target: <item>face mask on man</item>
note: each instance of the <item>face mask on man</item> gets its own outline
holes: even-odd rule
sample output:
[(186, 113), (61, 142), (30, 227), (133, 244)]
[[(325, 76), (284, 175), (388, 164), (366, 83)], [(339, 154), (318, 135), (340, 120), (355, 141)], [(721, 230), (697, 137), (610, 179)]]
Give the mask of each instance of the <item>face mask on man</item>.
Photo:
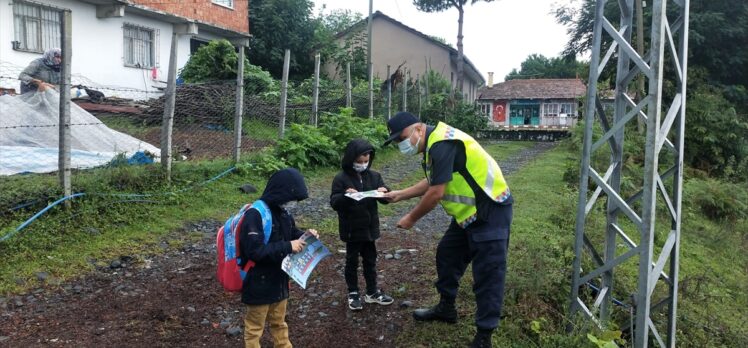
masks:
[(419, 143), (420, 145), (421, 136), (419, 135), (418, 139), (415, 145), (413, 145), (410, 141), (412, 134), (416, 131), (415, 128), (414, 128), (409, 137), (399, 143), (398, 144), (398, 145), (400, 152), (406, 155), (414, 155), (418, 153)]
[(356, 172), (360, 173), (365, 171), (368, 167), (369, 166), (369, 162), (364, 162), (366, 163), (353, 163), (353, 168)]
[(291, 201), (281, 205), (282, 208), (286, 209), (286, 210), (295, 208), (297, 204), (297, 201)]

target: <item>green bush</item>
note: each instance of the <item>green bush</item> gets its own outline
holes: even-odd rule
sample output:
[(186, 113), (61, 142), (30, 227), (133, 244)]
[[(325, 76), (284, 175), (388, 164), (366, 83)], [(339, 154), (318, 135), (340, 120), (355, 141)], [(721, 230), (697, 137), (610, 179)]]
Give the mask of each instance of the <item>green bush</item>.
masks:
[(338, 160), (339, 156), (335, 142), (316, 128), (308, 125), (292, 124), (285, 134), (284, 138), (279, 141), (276, 149), (278, 157), (283, 158), (288, 165), (302, 170), (310, 167), (334, 165)]
[(381, 144), (386, 138), (388, 134), (385, 123), (380, 120), (356, 117), (352, 108), (341, 108), (339, 113), (335, 114), (331, 113), (323, 113), (321, 117), (320, 128), (322, 133), (333, 140), (336, 144), (339, 151), (342, 151), (346, 144), (351, 140), (357, 138), (367, 139), (375, 148), (379, 148)]
[(685, 137), (685, 161), (688, 165), (705, 171), (712, 176), (722, 176), (745, 181), (748, 158), (748, 120), (745, 116), (737, 114), (734, 106), (727, 101), (721, 91), (711, 86), (702, 86), (689, 93)]
[[(227, 40), (215, 40), (199, 48), (197, 52), (192, 55), (178, 75), (186, 82), (191, 83), (195, 83), (219, 80), (235, 80), (237, 75), (237, 69), (238, 55), (234, 46)], [(245, 58), (244, 67), (244, 75), (245, 89), (248, 93), (271, 92), (276, 92), (280, 89), (277, 81), (273, 79), (270, 73), (257, 66), (251, 64)]]
[(271, 174), (279, 170), (289, 166), (284, 159), (277, 156), (270, 150), (262, 150), (252, 155), (248, 161), (238, 164), (237, 168), (240, 174), (244, 175), (250, 173), (256, 174), (266, 178)]
[(743, 185), (735, 184), (720, 180), (714, 179), (689, 179), (684, 186), (684, 204), (688, 207), (698, 209), (709, 218), (713, 220), (723, 220), (734, 221), (741, 219), (748, 218), (748, 190)]
[(212, 80), (222, 80), (235, 79), (238, 57), (234, 47), (228, 40), (215, 40), (199, 48), (190, 58), (178, 75), (188, 83), (209, 81)]
[(444, 122), (467, 133), (473, 133), (478, 130), (485, 128), (487, 123), (487, 119), (480, 112), (477, 106), (471, 103), (466, 103), (461, 100), (453, 98), (446, 94), (434, 94), (429, 96), (428, 101), (421, 113), (422, 118), (426, 123), (435, 124), (439, 122)]
[[(279, 141), (274, 154), (283, 161), (285, 165), (302, 169), (320, 166), (336, 166), (345, 145), (351, 140), (357, 138), (363, 138), (370, 142), (377, 149), (388, 134), (384, 123), (379, 120), (373, 120), (355, 117), (351, 108), (342, 108), (338, 114), (328, 113), (322, 113), (320, 121), (320, 127), (316, 128), (310, 125), (292, 124), (285, 134), (284, 138)], [(256, 166), (267, 161), (272, 161), (272, 157), (259, 156)], [(269, 167), (264, 163), (262, 167)]]

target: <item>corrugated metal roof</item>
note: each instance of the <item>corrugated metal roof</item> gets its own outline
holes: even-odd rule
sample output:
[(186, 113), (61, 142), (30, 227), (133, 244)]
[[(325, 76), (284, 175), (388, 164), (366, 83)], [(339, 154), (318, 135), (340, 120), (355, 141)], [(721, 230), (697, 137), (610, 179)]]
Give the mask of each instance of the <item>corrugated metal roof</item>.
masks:
[(586, 95), (586, 87), (582, 81), (578, 79), (516, 79), (495, 84), (490, 88), (486, 86), (479, 88), (478, 99), (488, 100), (505, 99), (574, 99)]

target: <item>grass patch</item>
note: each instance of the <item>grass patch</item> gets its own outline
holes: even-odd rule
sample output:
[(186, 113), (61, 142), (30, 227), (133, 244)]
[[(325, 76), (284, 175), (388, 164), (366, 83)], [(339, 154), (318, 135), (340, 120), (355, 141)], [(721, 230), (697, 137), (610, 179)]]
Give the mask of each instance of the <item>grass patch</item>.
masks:
[(145, 120), (138, 120), (131, 117), (109, 114), (97, 114), (98, 119), (108, 127), (115, 130), (122, 132), (137, 138), (141, 138), (150, 131), (156, 129), (160, 129), (159, 125), (149, 126), (145, 123)]
[(505, 160), (510, 157), (526, 149), (533, 147), (536, 143), (532, 142), (522, 141), (504, 141), (500, 142), (482, 142), (485, 150), (495, 159), (500, 162)]
[[(512, 192), (515, 197), (514, 212), (505, 294), (504, 313), (506, 317), (502, 320), (500, 330), (493, 336), (495, 346), (506, 347), (546, 346), (530, 328), (531, 321), (545, 318), (548, 327), (543, 327), (544, 331), (558, 333), (553, 335), (544, 334), (548, 346), (578, 346), (578, 337), (560, 334), (569, 290), (567, 269), (573, 258), (571, 243), (573, 236), (573, 223), (570, 230), (563, 227), (567, 224), (559, 225), (555, 215), (575, 208), (572, 191), (563, 189), (562, 175), (550, 175), (559, 169), (567, 156), (556, 148), (507, 178), (511, 185)], [(474, 317), (475, 306), (470, 268), (461, 281), (457, 306), (462, 316), (457, 325), (418, 323), (406, 326), (398, 340), (398, 346), (413, 346), (446, 347), (463, 346), (472, 339), (475, 332)], [(533, 143), (512, 142), (487, 145), (487, 151), (495, 155), (511, 149), (518, 151)], [(556, 192), (547, 192), (551, 187)]]
[[(0, 265), (0, 296), (22, 293), (40, 285), (34, 276), (38, 272), (46, 272), (58, 281), (64, 281), (88, 272), (99, 263), (125, 255), (162, 252), (160, 243), (165, 235), (179, 228), (188, 222), (212, 219), (223, 221), (243, 204), (258, 199), (268, 178), (248, 170), (235, 172), (202, 187), (202, 183), (231, 167), (231, 162), (226, 160), (174, 163), (171, 184), (166, 184), (159, 166), (130, 166), (102, 168), (73, 172), (73, 192), (86, 192), (85, 196), (72, 200), (71, 209), (58, 205), (0, 245), (3, 261)], [(12, 232), (27, 219), (42, 208), (61, 197), (62, 193), (57, 187), (57, 176), (51, 173), (5, 177), (0, 185), (0, 237)], [(303, 172), (309, 187), (329, 187), (338, 168), (317, 168)], [(337, 233), (337, 219), (314, 225), (301, 219), (303, 227), (316, 228), (322, 233)], [(381, 165), (401, 155), (391, 149), (378, 152), (377, 164)], [(249, 195), (243, 194), (236, 188), (248, 182), (257, 186), (259, 192)], [(124, 193), (152, 194), (146, 197), (123, 197), (111, 195)], [(169, 241), (168, 245), (177, 247), (190, 238), (184, 235), (184, 240)], [(12, 208), (28, 202), (34, 203), (24, 209), (8, 211)], [(253, 156), (246, 156), (246, 162), (253, 162)]]
[[(35, 280), (34, 273), (45, 272), (62, 281), (79, 275), (91, 269), (97, 260), (110, 260), (122, 255), (156, 252), (162, 236), (182, 226), (185, 222), (212, 219), (222, 220), (242, 203), (257, 198), (257, 193), (249, 197), (238, 190), (238, 186), (248, 181), (259, 181), (247, 176), (231, 175), (208, 186), (195, 188), (179, 193), (174, 192), (194, 185), (227, 169), (226, 162), (207, 162), (194, 167), (174, 166), (174, 177), (178, 178), (171, 187), (154, 188), (163, 185), (163, 181), (156, 179), (161, 171), (156, 167), (129, 167), (123, 172), (113, 169), (87, 172), (76, 176), (75, 192), (89, 192), (86, 196), (74, 199), (70, 210), (59, 205), (11, 238), (0, 244), (0, 254), (4, 255), (0, 267), (0, 294), (19, 293), (40, 285)], [(3, 226), (2, 235), (11, 232), (36, 210), (19, 212), (2, 217)], [(124, 197), (93, 195), (95, 193), (149, 192), (156, 195), (148, 197)], [(114, 191), (114, 183), (131, 182), (145, 182), (142, 192), (125, 185), (118, 191)]]
[[(570, 321), (567, 315), (573, 247), (577, 192), (564, 181), (562, 173), (566, 164), (578, 165), (577, 155), (562, 146), (549, 151), (508, 178), (515, 198), (514, 213), (504, 305), (504, 317), (493, 339), (495, 347), (596, 347), (585, 336), (589, 332), (600, 337), (586, 322), (574, 320), (577, 330), (570, 336), (564, 330)], [(711, 221), (692, 202), (684, 201), (684, 211), (680, 260), (680, 288), (677, 341), (679, 347), (748, 347), (748, 311), (748, 258), (741, 256), (748, 245), (744, 232), (748, 226), (745, 220), (719, 222)], [(472, 293), (472, 277), (469, 269), (461, 282), (458, 299), (458, 309), (462, 316), (457, 325), (422, 323), (407, 323), (397, 341), (399, 347), (442, 347), (463, 346), (472, 339), (474, 332), (474, 297)], [(617, 272), (613, 297), (628, 303), (630, 292), (636, 288), (638, 264), (625, 262)], [(628, 327), (628, 312), (616, 307), (613, 314), (615, 327)], [(587, 225), (599, 232), (604, 224), (604, 214), (591, 214)], [(655, 239), (655, 251), (661, 248), (665, 238), (659, 235)], [(664, 316), (656, 314), (654, 320), (665, 320)], [(426, 270), (428, 276), (434, 277), (433, 270)], [(665, 226), (666, 220), (657, 222)]]
[(278, 126), (262, 120), (254, 118), (245, 118), (242, 125), (243, 134), (253, 140), (278, 140)]

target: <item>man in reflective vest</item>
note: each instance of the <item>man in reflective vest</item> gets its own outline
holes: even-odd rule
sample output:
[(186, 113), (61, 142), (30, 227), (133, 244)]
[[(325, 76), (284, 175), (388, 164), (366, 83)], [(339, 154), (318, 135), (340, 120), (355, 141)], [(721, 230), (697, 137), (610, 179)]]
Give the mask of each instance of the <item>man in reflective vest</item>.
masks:
[(442, 321), (452, 323), (457, 321), (455, 303), (460, 279), (471, 261), (472, 265), (476, 305), (475, 322), (478, 330), (470, 347), (491, 347), (491, 335), (498, 326), (503, 303), (505, 278), (513, 199), (507, 184), (497, 163), (472, 136), (441, 122), (435, 127), (421, 123), (412, 113), (400, 112), (387, 122), (391, 137), (384, 143), (397, 142), (400, 151), (406, 155), (423, 154), (423, 166), (426, 178), (410, 187), (385, 193), (385, 197), (394, 202), (421, 196), (420, 202), (397, 223), (398, 228), (409, 229), (422, 217), (441, 203), (444, 209), (453, 219), (437, 247), (436, 260), (438, 279), (435, 284), (441, 301), (433, 307), (417, 310), (412, 314), (417, 321)]

